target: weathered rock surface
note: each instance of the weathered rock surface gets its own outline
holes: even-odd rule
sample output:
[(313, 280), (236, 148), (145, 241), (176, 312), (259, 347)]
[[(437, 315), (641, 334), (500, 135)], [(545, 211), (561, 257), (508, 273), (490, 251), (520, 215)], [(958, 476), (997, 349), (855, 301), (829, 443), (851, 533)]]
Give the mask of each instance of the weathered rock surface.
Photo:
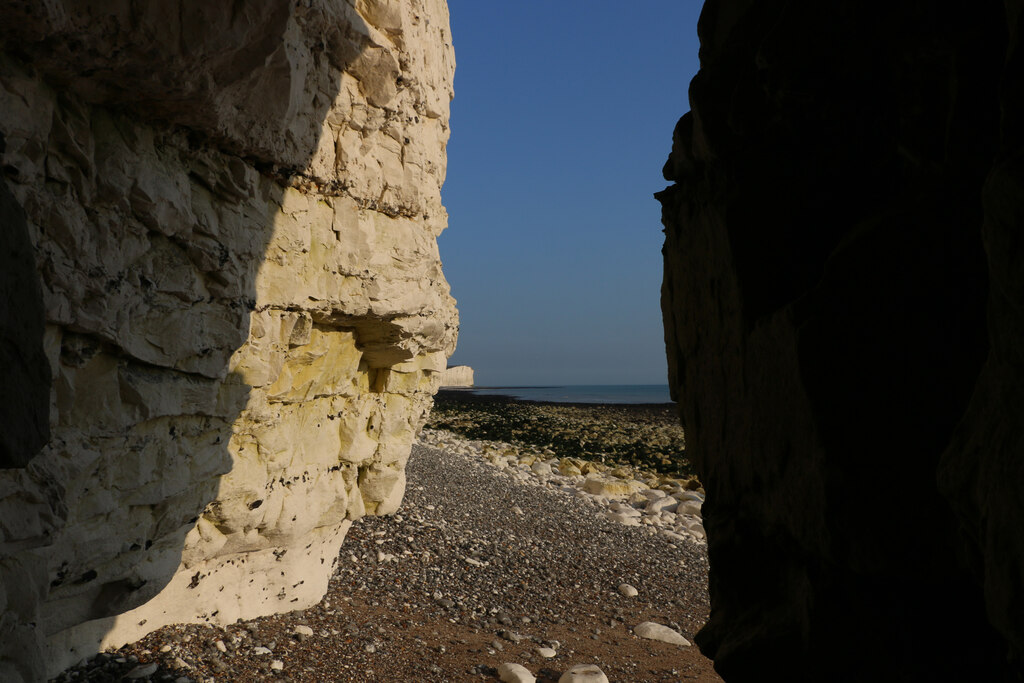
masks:
[[(664, 175), (675, 184), (660, 194), (666, 231), (663, 301), (671, 382), (686, 427), (687, 449), (708, 492), (704, 512), (711, 566), (711, 618), (695, 640), (727, 681), (763, 681), (772, 670), (787, 680), (1002, 680), (1024, 673), (1024, 510), (1019, 492), (1024, 478), (1024, 355), (1024, 245), (1019, 238), (1024, 210), (1024, 77), (1020, 38), (1023, 2), (886, 3), (779, 1), (741, 3), (707, 0), (700, 23), (701, 69), (689, 88), (692, 111), (679, 121)], [(956, 645), (949, 647), (948, 625), (956, 623)]]
[(474, 386), (474, 374), (473, 367), (462, 365), (460, 366), (451, 366), (442, 371), (440, 385), (443, 387), (470, 387)]
[(434, 241), (447, 222), (440, 200), (454, 63), (444, 0), (329, 0), (237, 6), (189, 0), (146, 4), (62, 0), (44, 3), (0, 2), (1, 293), (0, 358), (8, 370), (0, 445), (0, 668), (0, 680), (37, 680), (104, 646), (126, 642), (168, 622), (222, 622), (311, 605), (323, 594), (346, 529), (360, 515), (393, 513), (404, 491), (404, 464), (454, 345), (457, 321)]

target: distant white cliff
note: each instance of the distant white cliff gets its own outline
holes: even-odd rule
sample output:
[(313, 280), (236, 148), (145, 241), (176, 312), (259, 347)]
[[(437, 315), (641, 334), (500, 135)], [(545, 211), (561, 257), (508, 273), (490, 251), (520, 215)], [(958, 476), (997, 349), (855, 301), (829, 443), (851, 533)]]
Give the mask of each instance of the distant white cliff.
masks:
[(441, 387), (470, 387), (474, 386), (474, 370), (469, 366), (462, 365), (458, 366), (451, 366), (444, 370), (441, 375)]

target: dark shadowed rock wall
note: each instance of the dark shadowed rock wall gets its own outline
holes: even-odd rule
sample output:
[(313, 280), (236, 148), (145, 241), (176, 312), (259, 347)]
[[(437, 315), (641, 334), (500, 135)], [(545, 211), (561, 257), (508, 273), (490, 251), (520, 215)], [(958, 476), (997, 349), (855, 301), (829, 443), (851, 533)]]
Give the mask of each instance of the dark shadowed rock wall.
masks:
[(1024, 247), (1024, 55), (1019, 44), (1023, 3), (986, 1), (869, 3), (766, 0), (754, 3), (707, 0), (700, 22), (701, 70), (690, 86), (691, 111), (678, 123), (664, 176), (675, 183), (659, 195), (666, 231), (663, 299), (670, 378), (687, 432), (688, 449), (709, 491), (703, 514), (710, 540), (712, 615), (697, 642), (727, 680), (1018, 680), (1024, 660)]

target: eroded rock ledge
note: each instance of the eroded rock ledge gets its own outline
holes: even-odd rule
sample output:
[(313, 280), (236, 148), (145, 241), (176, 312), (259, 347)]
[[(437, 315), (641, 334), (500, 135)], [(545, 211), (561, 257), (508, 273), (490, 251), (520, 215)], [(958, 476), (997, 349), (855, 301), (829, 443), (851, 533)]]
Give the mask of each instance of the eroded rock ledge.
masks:
[(691, 112), (679, 122), (664, 175), (675, 184), (660, 194), (666, 231), (663, 303), (671, 380), (686, 428), (687, 448), (708, 491), (703, 511), (709, 542), (711, 617), (696, 640), (727, 681), (1018, 680), (1024, 673), (1024, 513), (1019, 500), (1024, 474), (1024, 360), (1021, 220), (1024, 215), (1021, 19), (1024, 2), (889, 3), (707, 0), (700, 20), (701, 70), (690, 86)]
[(395, 511), (404, 489), (404, 464), (455, 342), (457, 320), (434, 240), (447, 223), (440, 199), (454, 64), (444, 0), (310, 0), (296, 3), (106, 2), (0, 3), (0, 132), (2, 140), (3, 293), (6, 301), (2, 354), (10, 374), (2, 421), (11, 425), (0, 452), (0, 679), (37, 680), (106, 645), (126, 642), (166, 623), (199, 620), (221, 622), (313, 605), (323, 593), (348, 525), (360, 516)]

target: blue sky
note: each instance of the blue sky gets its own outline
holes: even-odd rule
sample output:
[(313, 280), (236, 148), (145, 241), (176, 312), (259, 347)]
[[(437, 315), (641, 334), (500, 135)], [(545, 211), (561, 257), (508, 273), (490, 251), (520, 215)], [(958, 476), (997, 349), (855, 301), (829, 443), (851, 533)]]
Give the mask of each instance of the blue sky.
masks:
[(676, 120), (688, 110), (686, 90), (698, 67), (696, 25), (701, 3), (697, 0), (498, 2), (492, 0), (448, 0), (457, 66), (447, 180), (441, 195), (449, 213), (449, 228), (438, 238), (444, 270), (461, 313), (460, 343), (449, 363), (474, 366), (477, 385), (596, 384), (663, 384), (667, 380), (659, 303), (662, 241), (660, 207), (651, 195), (668, 184), (661, 177)]

